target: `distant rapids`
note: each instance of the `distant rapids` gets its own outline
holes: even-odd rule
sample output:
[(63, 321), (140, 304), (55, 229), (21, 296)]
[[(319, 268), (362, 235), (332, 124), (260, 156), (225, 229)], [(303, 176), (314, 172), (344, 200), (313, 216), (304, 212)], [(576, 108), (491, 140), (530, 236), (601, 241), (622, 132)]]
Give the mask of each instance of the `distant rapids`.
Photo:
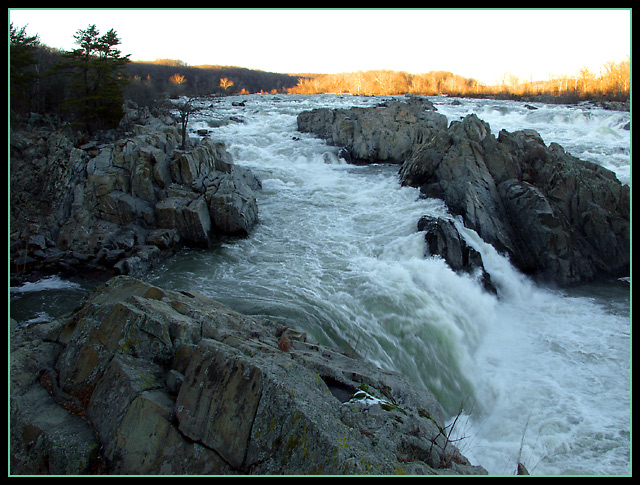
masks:
[[(385, 97), (324, 95), (254, 95), (222, 98), (196, 113), (189, 126), (192, 134), (208, 129), (210, 138), (225, 143), (236, 164), (250, 168), (262, 181), (263, 189), (257, 192), (260, 222), (249, 238), (223, 241), (210, 250), (185, 250), (155, 269), (147, 281), (171, 289), (201, 291), (240, 312), (289, 324), (307, 332), (312, 338), (408, 376), (419, 386), (427, 386), (438, 398), (453, 422), (462, 406), (452, 437), (465, 456), (494, 474), (514, 474), (518, 460), (533, 474), (629, 474), (630, 468), (630, 282), (613, 281), (567, 290), (540, 287), (516, 271), (504, 257), (459, 223), (469, 243), (482, 254), (484, 264), (499, 294), (486, 293), (478, 277), (454, 273), (439, 257), (425, 257), (424, 234), (416, 229), (422, 215), (447, 215), (447, 208), (441, 200), (420, 198), (417, 189), (399, 186), (397, 165), (350, 166), (339, 155), (339, 148), (296, 130), (297, 113), (318, 107), (375, 106)], [(546, 144), (557, 142), (574, 156), (601, 164), (614, 171), (623, 183), (631, 184), (629, 113), (605, 110), (585, 105), (569, 106), (435, 97), (430, 100), (451, 122), (473, 112), (490, 124), (493, 132), (537, 129)], [(12, 303), (30, 291), (12, 292)]]

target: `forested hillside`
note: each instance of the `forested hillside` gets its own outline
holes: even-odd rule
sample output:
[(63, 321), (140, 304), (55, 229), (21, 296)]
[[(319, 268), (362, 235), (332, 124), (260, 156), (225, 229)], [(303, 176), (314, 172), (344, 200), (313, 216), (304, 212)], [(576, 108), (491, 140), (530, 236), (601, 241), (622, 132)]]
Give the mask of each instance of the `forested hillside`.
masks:
[(585, 99), (628, 101), (630, 97), (630, 60), (606, 63), (596, 75), (585, 68), (572, 75), (554, 75), (543, 81), (523, 80), (506, 72), (495, 85), (488, 86), (476, 80), (445, 71), (419, 73), (385, 70), (360, 71), (335, 74), (274, 73), (233, 66), (207, 65), (191, 66), (179, 60), (162, 59), (146, 62), (133, 62), (119, 51), (120, 40), (114, 30), (101, 34), (92, 26), (76, 32), (77, 49), (67, 52), (51, 48), (41, 43), (37, 35), (28, 34), (25, 27), (20, 28), (10, 25), (10, 105), (12, 120), (39, 112), (60, 123), (71, 122), (90, 131), (117, 125), (123, 101), (127, 99), (144, 106), (159, 106), (164, 99), (182, 96), (225, 95), (268, 93), (304, 94), (345, 93), (356, 95), (389, 95), (404, 94), (510, 98), (544, 96), (548, 102), (574, 102)]
[(538, 81), (524, 80), (506, 72), (494, 85), (486, 85), (472, 78), (468, 78), (446, 71), (433, 71), (415, 74), (406, 72), (385, 70), (363, 71), (346, 73), (309, 75), (301, 78), (296, 87), (289, 90), (290, 93), (305, 94), (313, 94), (330, 92), (337, 93), (364, 94), (402, 94), (468, 96), (495, 96), (510, 97), (543, 95), (560, 97), (566, 100), (575, 99), (592, 99), (627, 100), (630, 94), (630, 59), (617, 63), (608, 61), (597, 74), (585, 68), (574, 74), (550, 75), (548, 80)]
[(298, 76), (249, 69), (241, 67), (212, 65), (190, 66), (178, 60), (166, 59), (159, 59), (152, 62), (131, 62), (124, 71), (130, 78), (130, 93), (143, 86), (155, 93), (167, 93), (171, 94), (182, 93), (193, 95), (253, 93), (268, 92), (284, 92), (297, 85), (299, 80)]

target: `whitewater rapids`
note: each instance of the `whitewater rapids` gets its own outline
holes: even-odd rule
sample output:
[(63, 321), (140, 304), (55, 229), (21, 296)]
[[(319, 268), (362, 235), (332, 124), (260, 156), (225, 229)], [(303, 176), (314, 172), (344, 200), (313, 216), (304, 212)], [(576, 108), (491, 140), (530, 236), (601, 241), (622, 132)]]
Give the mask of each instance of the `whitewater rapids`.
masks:
[[(208, 130), (211, 138), (225, 143), (236, 164), (249, 168), (262, 180), (263, 189), (257, 193), (260, 223), (247, 239), (225, 241), (208, 250), (187, 250), (168, 260), (147, 279), (153, 284), (179, 290), (197, 289), (240, 312), (283, 322), (304, 330), (315, 340), (358, 355), (386, 369), (400, 372), (435, 393), (453, 422), (462, 406), (452, 437), (465, 456), (494, 474), (513, 474), (519, 461), (533, 474), (584, 474), (615, 475), (630, 474), (630, 283), (615, 281), (566, 290), (541, 287), (517, 272), (502, 255), (457, 221), (468, 242), (479, 250), (499, 294), (486, 293), (478, 277), (453, 273), (441, 258), (425, 256), (424, 233), (417, 231), (417, 222), (423, 215), (448, 216), (447, 209), (441, 200), (420, 198), (417, 189), (399, 186), (398, 165), (351, 166), (338, 156), (340, 150), (311, 135), (297, 132), (296, 117), (302, 111), (319, 107), (373, 106), (385, 100), (380, 97), (321, 95), (317, 96), (251, 95), (206, 102), (190, 123), (190, 131)], [(631, 183), (629, 113), (591, 107), (535, 104), (535, 110), (520, 102), (431, 98), (438, 110), (452, 121), (473, 112), (489, 123), (494, 133), (531, 128), (539, 132), (546, 144), (557, 142), (574, 156), (599, 163), (614, 171), (623, 183)]]

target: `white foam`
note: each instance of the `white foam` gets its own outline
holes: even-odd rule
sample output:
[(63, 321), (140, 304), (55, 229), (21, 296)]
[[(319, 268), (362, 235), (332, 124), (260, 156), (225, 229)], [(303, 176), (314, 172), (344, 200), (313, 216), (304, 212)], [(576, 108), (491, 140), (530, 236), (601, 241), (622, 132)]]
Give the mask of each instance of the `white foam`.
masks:
[[(469, 405), (458, 425), (467, 438), (460, 445), (470, 458), (493, 473), (512, 473), (519, 453), (529, 469), (539, 473), (625, 473), (629, 465), (628, 369), (629, 321), (626, 315), (614, 314), (597, 301), (539, 287), (514, 269), (505, 257), (457, 222), (468, 243), (481, 252), (485, 266), (498, 290), (498, 296), (487, 293), (473, 275), (455, 274), (440, 257), (424, 257), (424, 233), (417, 232), (417, 222), (422, 215), (448, 216), (441, 201), (419, 199), (417, 190), (399, 186), (396, 166), (356, 167), (343, 163), (337, 155), (338, 149), (311, 135), (296, 132), (295, 116), (301, 110), (324, 106), (374, 105), (381, 99), (360, 97), (248, 96), (245, 108), (233, 107), (228, 99), (219, 108), (249, 121), (217, 128), (210, 136), (225, 142), (237, 163), (251, 168), (264, 182), (259, 194), (260, 223), (249, 238), (227, 242), (209, 256), (203, 253), (187, 255), (157, 273), (162, 284), (192, 285), (243, 312), (291, 322), (321, 342), (352, 350), (384, 368), (396, 370), (434, 391), (452, 415), (464, 399)], [(479, 109), (494, 131), (538, 128), (546, 142), (581, 139), (597, 156), (629, 147), (625, 131), (614, 137), (608, 130), (619, 130), (625, 118), (575, 107), (541, 106), (536, 112), (525, 109), (522, 103), (464, 100), (456, 107), (439, 100), (438, 109), (453, 118)], [(589, 143), (599, 137), (599, 145)]]
[(83, 288), (77, 283), (63, 279), (57, 275), (53, 275), (33, 282), (24, 282), (21, 286), (11, 287), (9, 291), (13, 294), (36, 292), (61, 290), (68, 289), (74, 290), (76, 289), (80, 290)]
[[(630, 171), (630, 130), (624, 128), (630, 121), (630, 112), (606, 110), (598, 107), (585, 105), (559, 105), (535, 103), (536, 110), (526, 109), (525, 103), (506, 100), (463, 99), (459, 105), (448, 99), (446, 101), (435, 99), (438, 110), (447, 116), (450, 122), (475, 112), (480, 118), (489, 123), (493, 134), (497, 136), (500, 130), (504, 129), (510, 132), (525, 129), (533, 129), (539, 132), (546, 145), (554, 142), (560, 144), (566, 151), (579, 158), (599, 164), (615, 172), (621, 183), (631, 184)], [(616, 162), (611, 161), (612, 156)]]

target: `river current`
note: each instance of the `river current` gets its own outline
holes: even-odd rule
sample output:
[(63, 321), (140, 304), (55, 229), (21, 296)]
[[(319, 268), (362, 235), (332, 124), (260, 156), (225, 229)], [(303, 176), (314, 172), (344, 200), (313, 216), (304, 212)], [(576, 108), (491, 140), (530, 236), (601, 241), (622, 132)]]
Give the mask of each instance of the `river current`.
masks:
[[(283, 322), (304, 330), (315, 341), (354, 353), (386, 369), (398, 371), (435, 394), (447, 412), (457, 446), (475, 464), (483, 465), (491, 474), (513, 474), (519, 461), (533, 474), (564, 475), (574, 474), (621, 475), (630, 474), (630, 345), (630, 281), (614, 281), (565, 290), (542, 287), (517, 272), (503, 256), (458, 223), (469, 243), (478, 249), (499, 293), (488, 294), (475, 276), (456, 274), (438, 257), (425, 256), (424, 234), (416, 229), (421, 215), (447, 215), (447, 208), (441, 200), (420, 198), (417, 189), (399, 186), (398, 165), (351, 166), (339, 157), (339, 149), (312, 135), (297, 132), (296, 114), (317, 107), (373, 106), (385, 100), (381, 97), (324, 95), (253, 95), (207, 100), (190, 121), (190, 130), (208, 129), (210, 138), (225, 143), (236, 164), (252, 169), (264, 186), (257, 194), (260, 222), (249, 238), (223, 241), (208, 250), (185, 250), (155, 269), (147, 281), (171, 289), (200, 291), (243, 313)], [(451, 122), (472, 112), (489, 123), (494, 133), (530, 128), (537, 130), (547, 144), (557, 142), (575, 156), (601, 164), (614, 171), (624, 184), (631, 181), (629, 113), (589, 107), (439, 97), (430, 99)], [(67, 300), (78, 284), (53, 278), (11, 291), (12, 303), (27, 294), (45, 293), (61, 285)]]

